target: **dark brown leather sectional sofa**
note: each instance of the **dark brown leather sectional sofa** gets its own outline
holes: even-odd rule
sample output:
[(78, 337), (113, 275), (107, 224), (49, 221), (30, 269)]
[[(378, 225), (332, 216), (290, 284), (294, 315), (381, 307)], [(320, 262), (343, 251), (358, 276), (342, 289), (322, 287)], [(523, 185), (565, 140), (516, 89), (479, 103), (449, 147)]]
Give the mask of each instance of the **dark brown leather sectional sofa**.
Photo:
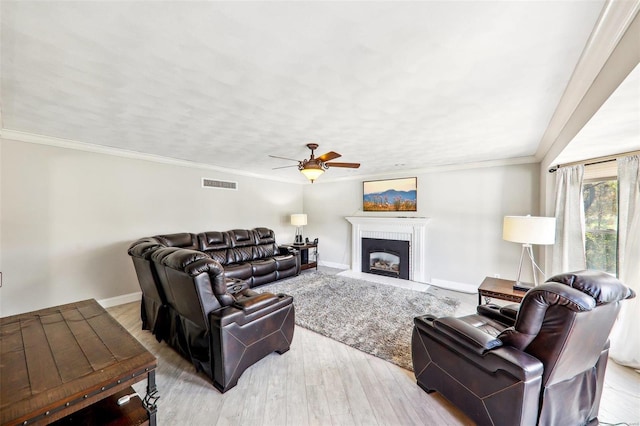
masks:
[(211, 378), (215, 387), (223, 392), (233, 387), (245, 369), (272, 352), (285, 353), (289, 348), (293, 337), (295, 312), (292, 297), (284, 294), (256, 293), (251, 287), (298, 274), (301, 268), (298, 250), (276, 245), (273, 231), (266, 228), (257, 228), (252, 230), (234, 230), (225, 232), (185, 233), (155, 236), (141, 239), (131, 244), (128, 252), (132, 259), (142, 292), (141, 312), (142, 328), (150, 330), (159, 341), (165, 341), (194, 364), (197, 371), (202, 371)]

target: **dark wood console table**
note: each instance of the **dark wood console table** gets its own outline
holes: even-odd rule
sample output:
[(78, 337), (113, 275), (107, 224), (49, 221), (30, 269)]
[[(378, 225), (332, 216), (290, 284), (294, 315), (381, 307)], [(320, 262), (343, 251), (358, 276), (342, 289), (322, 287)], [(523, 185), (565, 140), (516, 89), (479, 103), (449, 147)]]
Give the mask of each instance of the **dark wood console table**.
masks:
[[(93, 299), (7, 317), (0, 318), (0, 425), (34, 425), (49, 424), (57, 421), (61, 424), (88, 424), (98, 420), (99, 424), (146, 424), (155, 425), (157, 392), (155, 381), (156, 358), (149, 352)], [(118, 398), (135, 393), (131, 385), (147, 378), (147, 394), (143, 400), (134, 396), (126, 404), (117, 405)]]

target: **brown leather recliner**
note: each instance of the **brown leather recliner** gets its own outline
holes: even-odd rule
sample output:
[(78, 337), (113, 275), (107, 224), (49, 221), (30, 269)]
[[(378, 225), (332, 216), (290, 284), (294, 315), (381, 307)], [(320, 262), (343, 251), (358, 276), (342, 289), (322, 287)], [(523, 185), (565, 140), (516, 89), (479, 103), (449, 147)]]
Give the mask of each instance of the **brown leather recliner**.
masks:
[(165, 247), (154, 238), (145, 238), (137, 241), (130, 246), (128, 252), (132, 259), (142, 292), (141, 307), (141, 311), (142, 329), (151, 331), (158, 341), (165, 339), (168, 331), (167, 314), (167, 306), (166, 297), (163, 290), (158, 284), (158, 280), (155, 266), (150, 258), (156, 250)]
[(608, 355), (608, 336), (618, 314), (621, 300), (634, 297), (635, 293), (615, 278), (602, 272), (588, 270), (557, 275), (527, 293), (521, 304), (504, 307), (480, 305), (476, 314), (458, 318), (449, 317), (437, 318), (427, 315), (415, 318), (412, 342), (413, 366), (418, 385), (428, 392), (438, 391), (480, 425), (573, 425), (596, 424)]
[(293, 297), (283, 294), (257, 293), (250, 289), (246, 282), (225, 278), (223, 266), (203, 252), (175, 247), (155, 249), (151, 257), (156, 268), (159, 281), (166, 297), (169, 323), (166, 341), (194, 364), (197, 371), (202, 371), (211, 378), (216, 389), (224, 392), (236, 385), (241, 374), (250, 366), (272, 352), (283, 353), (289, 350), (294, 330), (294, 314)]

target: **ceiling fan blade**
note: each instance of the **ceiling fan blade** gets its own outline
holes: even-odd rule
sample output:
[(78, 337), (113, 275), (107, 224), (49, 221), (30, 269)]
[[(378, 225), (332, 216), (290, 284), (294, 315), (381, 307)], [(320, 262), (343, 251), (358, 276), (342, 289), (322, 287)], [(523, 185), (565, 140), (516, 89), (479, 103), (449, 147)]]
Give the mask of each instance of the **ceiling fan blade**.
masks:
[(329, 163), (325, 163), (326, 166), (331, 167), (354, 168), (360, 168), (360, 163), (337, 162), (331, 162)]
[(278, 156), (272, 155), (268, 155), (269, 157), (274, 158), (283, 159), (292, 161), (299, 162), (299, 160), (297, 160), (285, 157)]
[(320, 161), (325, 162), (341, 157), (341, 154), (335, 153), (337, 152), (330, 151), (318, 157), (315, 158)]
[(281, 169), (285, 168), (298, 167), (298, 165), (290, 165), (286, 166), (283, 166), (272, 168), (272, 170)]

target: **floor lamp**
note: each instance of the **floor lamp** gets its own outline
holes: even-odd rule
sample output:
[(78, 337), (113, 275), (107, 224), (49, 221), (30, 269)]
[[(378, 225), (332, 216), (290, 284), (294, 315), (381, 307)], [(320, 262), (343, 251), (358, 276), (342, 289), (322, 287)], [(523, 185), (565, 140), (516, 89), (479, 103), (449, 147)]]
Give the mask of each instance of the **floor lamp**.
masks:
[[(547, 245), (554, 244), (555, 240), (555, 231), (556, 219), (552, 217), (537, 217), (529, 216), (505, 216), (503, 224), (503, 239), (511, 242), (522, 243), (522, 248), (516, 282), (513, 289), (526, 291), (538, 285), (537, 276), (537, 270), (544, 274), (535, 262), (532, 245)], [(531, 264), (531, 268), (534, 282), (533, 285), (521, 282), (521, 276), (525, 253), (529, 257)]]

